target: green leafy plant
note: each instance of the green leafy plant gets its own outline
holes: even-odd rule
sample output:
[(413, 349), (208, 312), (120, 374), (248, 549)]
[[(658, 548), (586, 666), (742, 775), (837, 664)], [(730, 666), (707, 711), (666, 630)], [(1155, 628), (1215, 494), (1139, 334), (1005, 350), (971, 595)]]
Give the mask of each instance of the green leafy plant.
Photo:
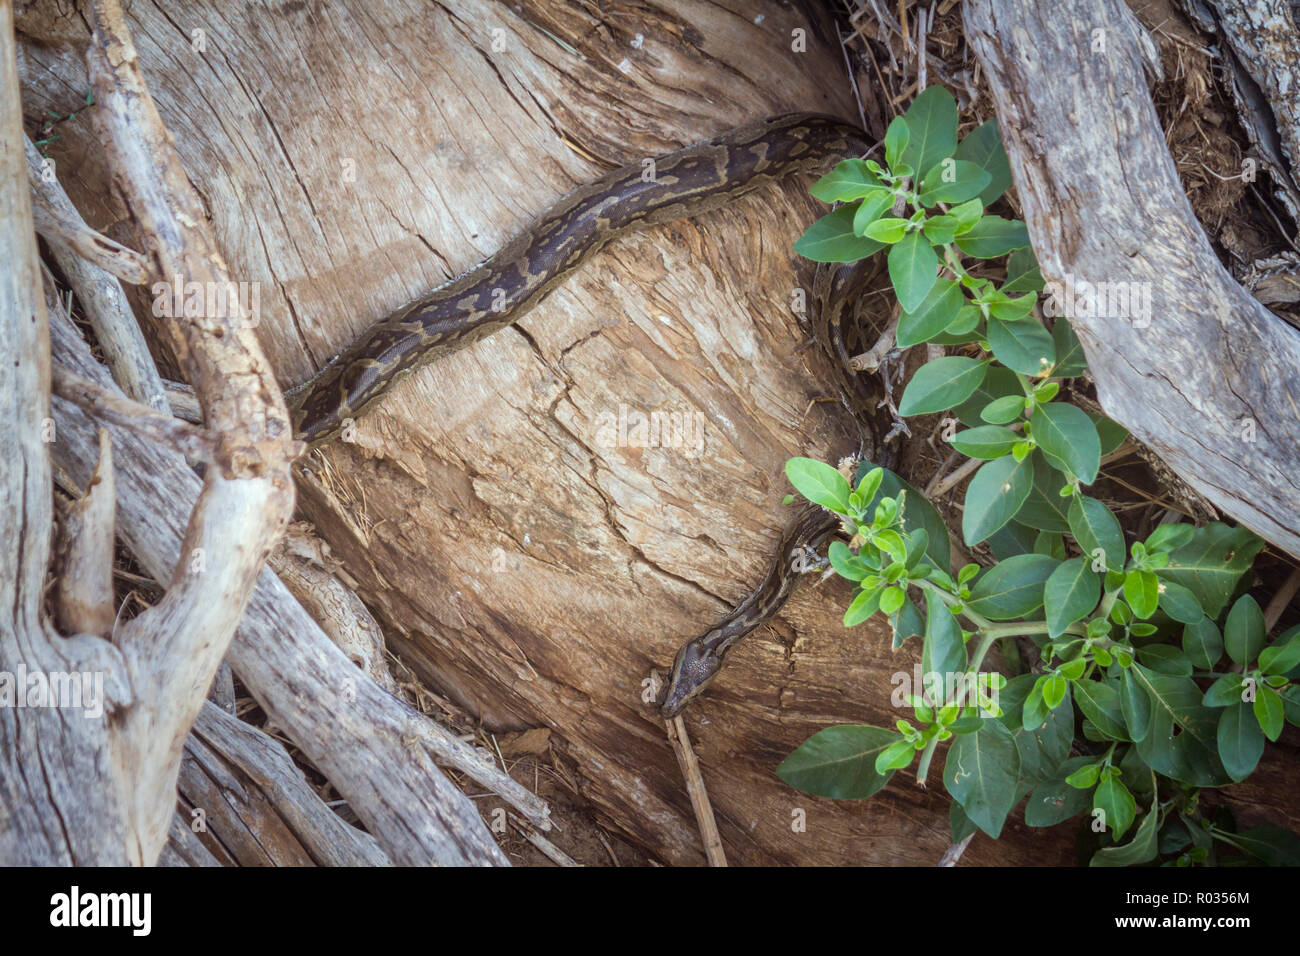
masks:
[[(960, 352), (930, 361), (913, 375), (898, 406), (903, 416), (946, 412), (965, 427), (950, 434), (953, 447), (981, 464), (967, 487), (961, 533), (968, 547), (986, 543), (998, 563), (951, 568), (947, 526), (933, 506), (894, 473), (864, 462), (852, 479), (826, 463), (796, 457), (786, 471), (799, 494), (841, 516), (848, 539), (829, 546), (830, 565), (858, 589), (843, 618), (849, 627), (880, 613), (891, 621), (894, 647), (921, 637), (920, 681), (904, 680), (894, 703), (913, 712), (890, 728), (854, 725), (827, 728), (804, 742), (776, 771), (803, 792), (844, 799), (868, 798), (914, 762), (921, 782), (945, 741), (944, 785), (954, 799), (951, 820), (954, 841), (980, 828), (994, 838), (1022, 800), (1029, 826), (1050, 826), (1088, 812), (1094, 865), (1132, 865), (1167, 856), (1169, 866), (1214, 863), (1225, 850), (1275, 862), (1300, 862), (1300, 840), (1235, 829), (1199, 810), (1199, 790), (1246, 779), (1287, 720), (1300, 726), (1300, 627), (1267, 643), (1263, 615), (1245, 590), (1245, 574), (1263, 543), (1246, 530), (1223, 525), (1160, 524), (1145, 540), (1129, 542), (1110, 508), (1084, 491), (1126, 433), (1116, 424), (1059, 399), (1068, 381), (1087, 370), (1082, 348), (1064, 316), (1048, 327), (1033, 314), (1043, 283), (1023, 224), (984, 212), (1012, 183), (995, 124), (984, 123), (958, 144), (956, 104), (946, 90), (932, 86), (888, 127), (884, 163), (844, 161), (811, 189), (816, 197), (842, 205), (810, 227), (795, 249), (819, 261), (849, 261), (887, 250), (889, 273), (902, 310), (897, 336), (900, 346), (929, 342), (960, 347)], [(1037, 671), (1009, 678), (980, 670), (994, 643), (1029, 636), (1041, 651)], [(1006, 658), (1019, 659), (1013, 642), (1005, 643)]]

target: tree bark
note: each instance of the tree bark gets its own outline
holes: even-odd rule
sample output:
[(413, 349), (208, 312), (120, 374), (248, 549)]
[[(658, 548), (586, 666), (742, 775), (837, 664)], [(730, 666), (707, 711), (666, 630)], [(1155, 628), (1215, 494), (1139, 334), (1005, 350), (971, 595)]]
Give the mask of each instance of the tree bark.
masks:
[[(852, 426), (821, 385), (831, 377), (790, 306), (812, 275), (789, 251), (800, 231), (823, 211), (798, 181), (708, 215), (622, 240), (598, 256), (519, 325), (410, 377), (358, 425), (357, 441), (329, 446), (306, 463), (299, 484), (302, 511), (326, 538), (406, 661), (498, 731), (547, 726), (601, 818), (670, 863), (703, 862), (700, 840), (672, 750), (642, 680), (758, 581), (784, 524), (782, 464), (794, 453), (834, 459), (857, 448)], [(267, 18), (200, 2), (132, 8), (145, 73), (157, 72), (160, 104), (234, 273), (263, 288), (262, 337), (284, 385), (298, 382), (367, 326), (490, 253), (550, 203), (613, 163), (636, 162), (765, 114), (803, 108), (857, 116), (831, 27), (818, 6), (683, 0), (629, 11), (544, 2), (516, 8), (465, 0), (454, 5), (339, 4)], [(802, 586), (780, 616), (733, 651), (723, 675), (686, 717), (723, 842), (732, 863), (936, 863), (949, 845), (946, 794), (899, 779), (871, 802), (847, 803), (804, 797), (774, 778), (773, 768), (810, 734), (832, 723), (893, 724), (893, 675), (912, 672), (918, 649), (890, 652), (888, 629), (875, 622), (846, 631), (839, 622), (850, 591), (836, 580)], [(251, 604), (249, 626), (231, 658), (248, 682), (269, 669), (279, 676), (252, 689), (279, 721), (337, 785), (330, 749), (360, 732), (378, 695), (342, 710), (334, 696), (295, 702), (294, 672), (327, 689), (346, 675), (346, 658), (299, 642), (277, 581)], [(998, 842), (976, 836), (961, 864), (1062, 864), (1073, 860), (1069, 828), (1035, 832), (1012, 820)], [(77, 171), (74, 199), (92, 225), (121, 240), (120, 214), (74, 124), (60, 143), (60, 166)], [(640, 442), (619, 424), (653, 412), (701, 415), (703, 442)], [(78, 88), (78, 62), (58, 45), (30, 46), (31, 110), (43, 109), (51, 77)], [(137, 536), (162, 522), (149, 514), (150, 488), (172, 459), (152, 458), (132, 505)], [(404, 736), (394, 711), (382, 711), (383, 747)], [(361, 810), (380, 795), (344, 792), (373, 829), (387, 824)], [(374, 830), (395, 860), (395, 834)], [(799, 29), (807, 50), (791, 49)]]
[(1102, 284), (1149, 298), (1149, 322), (1114, 314), (1119, 309), (1081, 310), (1071, 321), (1083, 343), (1105, 412), (1153, 449), (1186, 482), (1229, 515), (1296, 558), (1300, 552), (1300, 333), (1256, 302), (1223, 268), (1191, 209), (1162, 136), (1159, 121), (1144, 82), (1142, 57), (1135, 37), (1141, 29), (1119, 0), (1069, 0), (1049, 7), (1027, 0), (974, 0), (965, 7), (968, 39), (986, 69), (1030, 234), (1045, 278), (1066, 296), (1087, 291), (1081, 283)]

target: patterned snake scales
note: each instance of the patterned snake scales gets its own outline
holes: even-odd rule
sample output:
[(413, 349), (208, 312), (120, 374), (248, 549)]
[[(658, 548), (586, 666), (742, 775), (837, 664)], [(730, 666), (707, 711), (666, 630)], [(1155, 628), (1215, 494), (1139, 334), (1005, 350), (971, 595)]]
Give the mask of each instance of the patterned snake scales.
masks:
[[(619, 168), (569, 194), (487, 260), (374, 326), (309, 380), (286, 393), (297, 436), (315, 446), (334, 437), (408, 372), (516, 322), (595, 252), (619, 236), (644, 227), (690, 217), (718, 207), (789, 174), (825, 169), (830, 160), (860, 155), (868, 146), (861, 131), (831, 117), (792, 113), (755, 122), (654, 160), (654, 177), (645, 177), (640, 162)], [(839, 526), (829, 512), (811, 506), (803, 510), (782, 537), (780, 556), (759, 587), (712, 629), (683, 646), (677, 655), (661, 711), (668, 718), (680, 712), (718, 674), (724, 655), (734, 643), (780, 609), (794, 586), (803, 545), (817, 547)], [(860, 382), (849, 372), (841, 319), (872, 272), (857, 265), (820, 270), (814, 294), (815, 332), (819, 342), (837, 358), (837, 385), (846, 401), (861, 409), (869, 405)]]

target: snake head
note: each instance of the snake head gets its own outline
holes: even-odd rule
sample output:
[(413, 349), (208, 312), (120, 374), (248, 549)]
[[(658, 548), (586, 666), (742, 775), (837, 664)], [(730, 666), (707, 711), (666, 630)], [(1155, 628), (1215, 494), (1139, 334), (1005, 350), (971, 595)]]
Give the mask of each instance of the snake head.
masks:
[(721, 667), (721, 656), (710, 648), (704, 647), (698, 642), (692, 642), (683, 646), (678, 652), (673, 665), (670, 683), (660, 710), (663, 717), (672, 718), (679, 714), (690, 701), (708, 686), (717, 675)]

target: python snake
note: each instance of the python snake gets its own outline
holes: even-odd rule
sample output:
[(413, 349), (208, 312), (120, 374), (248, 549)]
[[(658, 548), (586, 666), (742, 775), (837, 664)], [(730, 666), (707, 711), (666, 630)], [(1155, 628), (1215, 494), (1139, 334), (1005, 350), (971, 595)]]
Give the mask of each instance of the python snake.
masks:
[[(652, 161), (622, 166), (567, 195), (488, 259), (373, 327), (307, 381), (285, 393), (297, 436), (315, 446), (335, 437), (409, 372), (517, 321), (594, 253), (622, 234), (710, 211), (784, 176), (823, 169), (833, 160), (862, 154), (869, 145), (861, 131), (827, 115), (789, 114), (754, 122)], [(661, 713), (674, 716), (714, 678), (729, 647), (781, 607), (796, 581), (789, 557), (803, 545), (818, 544), (836, 529), (835, 517), (819, 508), (806, 508), (783, 535), (780, 557), (757, 589), (713, 629), (685, 645), (678, 654)], [(821, 268), (814, 290), (814, 337), (843, 365), (848, 359), (841, 321), (872, 271), (862, 264)], [(835, 382), (843, 399), (858, 409), (868, 408), (867, 397), (852, 372), (842, 371)]]

